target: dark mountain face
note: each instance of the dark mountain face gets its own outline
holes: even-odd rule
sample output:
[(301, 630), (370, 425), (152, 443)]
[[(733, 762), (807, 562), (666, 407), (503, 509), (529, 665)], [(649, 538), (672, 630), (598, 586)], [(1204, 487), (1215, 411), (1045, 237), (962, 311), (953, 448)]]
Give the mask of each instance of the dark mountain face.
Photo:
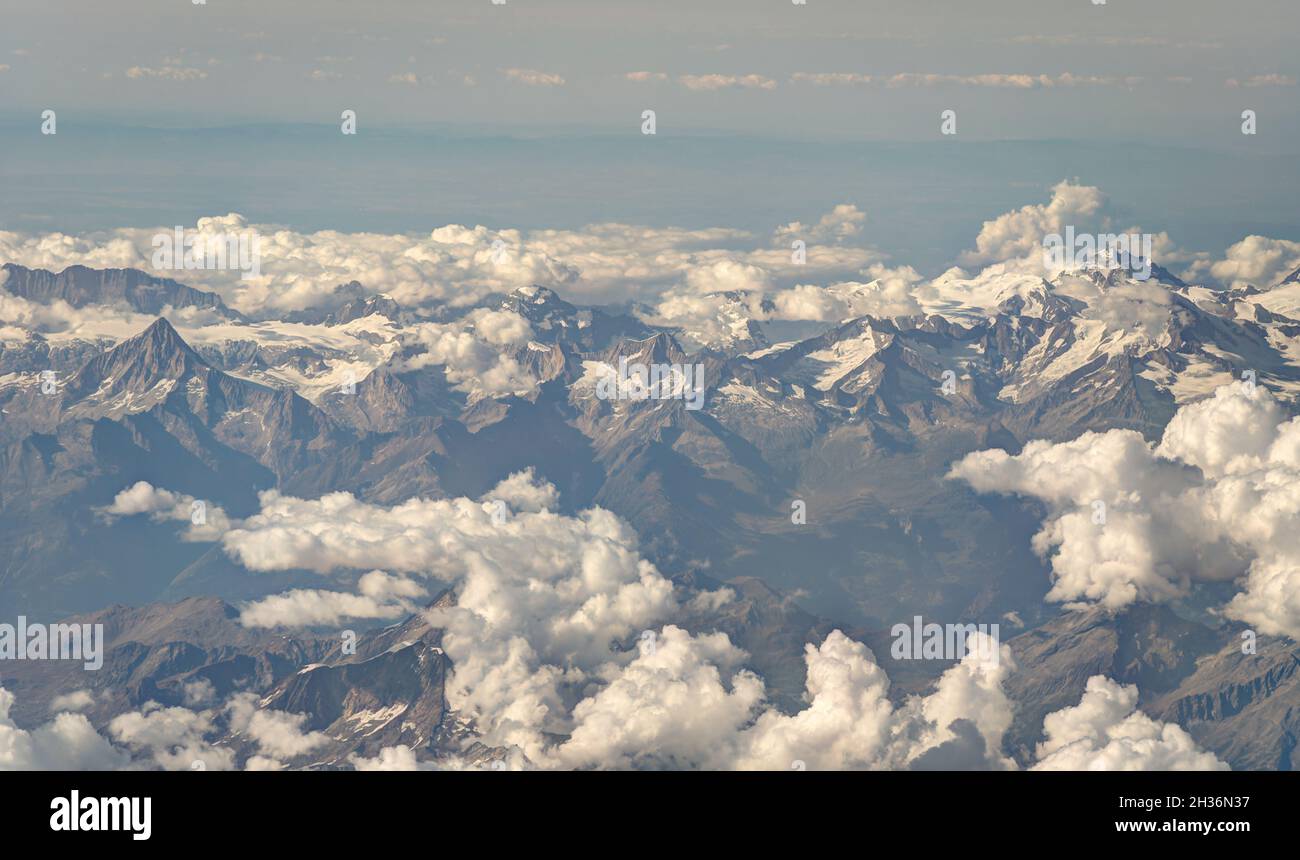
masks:
[(94, 304), (111, 305), (124, 305), (139, 313), (155, 315), (161, 313), (165, 307), (209, 309), (226, 318), (238, 318), (238, 314), (227, 307), (218, 295), (189, 287), (170, 279), (155, 277), (133, 269), (116, 269), (100, 270), (74, 265), (57, 274), (41, 269), (31, 269), (7, 262), (2, 268), (8, 277), (0, 280), (0, 288), (30, 301), (47, 304), (61, 299), (76, 309)]
[(349, 302), (340, 308), (332, 317), (327, 319), (326, 323), (343, 324), (375, 314), (383, 316), (395, 321), (400, 320), (400, 306), (387, 295), (374, 295), (363, 299), (359, 299)]
[(279, 476), (308, 465), (321, 449), (349, 438), (326, 415), (292, 391), (272, 389), (217, 371), (184, 342), (168, 320), (160, 318), (140, 334), (91, 359), (68, 380), (7, 390), (5, 437), (13, 439), (27, 429), (47, 431), (68, 420), (121, 420), (141, 416), (158, 423), (186, 450), (202, 459), (208, 447), (225, 447), (255, 460)]

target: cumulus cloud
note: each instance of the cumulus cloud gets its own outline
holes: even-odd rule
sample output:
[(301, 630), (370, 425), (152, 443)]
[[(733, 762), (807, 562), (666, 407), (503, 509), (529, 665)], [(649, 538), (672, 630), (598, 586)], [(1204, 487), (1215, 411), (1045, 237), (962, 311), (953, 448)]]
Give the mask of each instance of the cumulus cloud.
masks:
[(701, 294), (684, 290), (666, 292), (651, 310), (639, 315), (647, 324), (680, 329), (695, 341), (708, 344), (726, 343), (737, 337), (738, 325), (748, 320), (759, 322), (774, 320), (835, 322), (867, 315), (883, 318), (910, 316), (923, 312), (915, 294), (922, 277), (912, 267), (892, 268), (873, 262), (860, 271), (869, 281), (838, 281), (828, 285), (800, 284), (781, 289), (767, 289), (766, 283), (755, 284), (756, 289)]
[[(683, 285), (662, 292), (655, 303), (637, 314), (650, 325), (679, 329), (692, 342), (709, 345), (723, 345), (748, 336), (747, 321), (790, 320), (833, 322), (860, 315), (896, 316), (911, 315), (921, 311), (912, 294), (922, 277), (911, 267), (888, 268), (879, 252), (846, 244), (859, 235), (867, 216), (854, 204), (840, 204), (813, 223), (791, 222), (774, 230), (775, 248), (748, 254), (743, 260), (731, 257), (709, 259), (701, 256), (685, 275)], [(794, 239), (806, 242), (804, 262), (794, 263), (790, 247)], [(851, 280), (836, 276), (851, 273)]]
[(867, 217), (855, 204), (839, 204), (813, 224), (808, 225), (795, 221), (778, 228), (775, 234), (782, 240), (802, 239), (819, 243), (840, 242), (860, 234)]
[(331, 738), (322, 732), (302, 730), (309, 715), (270, 709), (259, 709), (256, 693), (243, 693), (235, 695), (226, 706), (231, 731), (245, 735), (255, 741), (264, 759), (253, 766), (263, 769), (277, 769), (282, 759), (298, 757), (318, 749), (330, 742)]
[(452, 323), (419, 323), (403, 331), (404, 342), (416, 352), (399, 363), (401, 369), (414, 370), (433, 365), (442, 366), (447, 379), (456, 388), (476, 396), (513, 394), (524, 395), (537, 386), (538, 380), (513, 356), (503, 351), (503, 347), (516, 346), (527, 343), (533, 332), (525, 319), (511, 312), (479, 309)]
[(1054, 581), (1048, 600), (1096, 602), (1115, 609), (1139, 601), (1163, 601), (1185, 596), (1194, 580), (1238, 580), (1242, 589), (1222, 611), (1271, 635), (1300, 636), (1300, 489), (1300, 419), (1290, 419), (1263, 386), (1235, 384), (1219, 388), (1211, 398), (1181, 407), (1169, 423), (1158, 446), (1151, 446), (1134, 431), (1091, 432), (1065, 443), (1030, 442), (1018, 456), (999, 451), (975, 452), (955, 464), (950, 475), (966, 481), (979, 492), (1019, 493), (1042, 500), (1048, 512), (1042, 529), (1032, 538), (1035, 551), (1051, 560)]
[(241, 607), (240, 621), (244, 626), (267, 628), (282, 626), (295, 627), (335, 625), (344, 619), (395, 619), (411, 615), (417, 608), (411, 601), (426, 594), (424, 588), (410, 579), (376, 570), (362, 575), (357, 582), (358, 593), (318, 589), (297, 589), (253, 601)]
[(1008, 647), (972, 640), (968, 655), (943, 675), (930, 695), (913, 697), (896, 709), (887, 696), (889, 681), (867, 648), (836, 631), (818, 647), (806, 646), (808, 708), (790, 716), (769, 710), (741, 735), (735, 767), (746, 769), (789, 769), (793, 761), (801, 761), (809, 769), (862, 769), (907, 768), (962, 740), (962, 726), (970, 726), (978, 737), (976, 755), (967, 761), (971, 766), (1000, 769), (1014, 767), (1000, 752), (1002, 737), (1010, 723), (1010, 705), (1000, 685), (1013, 666)]
[(211, 745), (204, 737), (215, 731), (214, 711), (195, 711), (182, 707), (163, 707), (154, 702), (148, 702), (139, 710), (119, 715), (109, 722), (108, 732), (111, 737), (134, 752), (140, 760), (168, 770), (191, 770), (198, 766), (206, 770), (228, 770), (233, 768), (235, 757), (232, 749)]
[(156, 487), (145, 481), (140, 481), (118, 493), (111, 504), (100, 509), (100, 513), (110, 519), (146, 514), (155, 522), (172, 521), (189, 522), (189, 526), (182, 536), (184, 540), (198, 542), (218, 540), (231, 526), (230, 520), (220, 507), (184, 494), (180, 494)]
[(1300, 242), (1251, 235), (1229, 247), (1223, 259), (1202, 264), (1195, 269), (1205, 272), (1222, 284), (1230, 288), (1243, 288), (1251, 286), (1266, 290), (1300, 268)]
[(1079, 704), (1048, 714), (1044, 721), (1045, 740), (1038, 745), (1033, 770), (1104, 771), (1188, 771), (1227, 770), (1228, 766), (1211, 753), (1201, 750), (1189, 734), (1178, 726), (1154, 720), (1137, 710), (1138, 690), (1136, 686), (1122, 686), (1102, 675), (1090, 677)]
[(774, 311), (773, 318), (785, 320), (833, 321), (850, 316), (847, 303), (828, 289), (812, 285), (800, 285), (790, 289), (781, 291), (773, 297)]
[(866, 647), (835, 630), (819, 645), (806, 645), (806, 708), (790, 716), (765, 705), (763, 680), (738, 666), (743, 656), (721, 635), (694, 637), (669, 625), (643, 649), (637, 659), (610, 677), (609, 684), (574, 708), (575, 728), (569, 739), (555, 748), (547, 765), (570, 767), (678, 767), (754, 770), (907, 768), (966, 739), (962, 727), (971, 727), (977, 752), (965, 762), (977, 768), (1009, 768), (1015, 765), (1000, 755), (1002, 737), (1010, 723), (1010, 705), (1000, 687), (1012, 665), (1009, 649), (972, 652), (942, 677), (930, 695), (913, 697), (897, 708), (888, 697), (889, 681)]
[(559, 495), (553, 484), (536, 479), (532, 466), (522, 471), (511, 474), (482, 497), (486, 501), (500, 501), (516, 511), (537, 512), (556, 509)]
[(773, 319), (837, 322), (846, 319), (867, 316), (886, 318), (913, 316), (923, 311), (916, 297), (916, 288), (922, 277), (912, 268), (891, 269), (881, 264), (875, 264), (863, 271), (873, 279), (867, 282), (842, 282), (823, 287), (802, 285), (776, 293), (772, 297), (775, 309)]
[(696, 292), (705, 294), (730, 291), (753, 292), (762, 292), (769, 288), (771, 281), (771, 274), (764, 267), (732, 260), (722, 260), (691, 270), (686, 277), (687, 285)]
[(745, 292), (701, 294), (686, 289), (667, 291), (654, 307), (639, 309), (637, 315), (645, 323), (659, 327), (678, 329), (687, 342), (708, 345), (724, 345), (749, 336), (748, 320), (764, 320), (770, 315), (762, 292)]
[(716, 763), (720, 743), (729, 743), (764, 698), (764, 683), (750, 671), (734, 671), (744, 656), (723, 633), (696, 637), (670, 624), (644, 644), (636, 661), (609, 674), (608, 683), (591, 696), (580, 701), (573, 710), (574, 726), (568, 739), (547, 758), (555, 767), (700, 767)]
[(1053, 187), (1051, 200), (1046, 204), (1030, 204), (984, 223), (976, 239), (976, 250), (965, 253), (962, 258), (965, 263), (984, 264), (1023, 259), (1041, 261), (1044, 237), (1050, 234), (1063, 234), (1067, 226), (1073, 226), (1080, 232), (1102, 226), (1106, 199), (1100, 189), (1064, 181)]
[[(1179, 247), (1166, 232), (1150, 233), (1135, 225), (1117, 227), (1111, 214), (1107, 196), (1097, 187), (1080, 185), (1067, 179), (1051, 188), (1051, 198), (1046, 204), (1030, 204), (985, 222), (976, 238), (976, 248), (959, 255), (959, 263), (985, 267), (976, 277), (1000, 280), (1017, 275), (1052, 278), (1078, 269), (1082, 262), (1106, 264), (1110, 252), (1127, 249), (1135, 260), (1150, 260), (1166, 267), (1183, 267), (1185, 278), (1195, 279), (1208, 263), (1209, 254)], [(1066, 248), (1065, 260), (1050, 259), (1045, 250), (1048, 236), (1060, 237), (1062, 245), (1070, 227), (1080, 243), (1086, 237), (1094, 244), (1089, 251)], [(971, 278), (962, 271), (961, 278)]]
[(9, 715), (16, 697), (9, 691), (0, 687), (0, 771), (23, 770), (108, 770), (125, 766), (130, 759), (98, 733), (84, 715), (66, 712), (57, 714), (53, 720), (30, 731), (19, 728)]
[(304, 730), (307, 715), (259, 707), (258, 696), (250, 691), (233, 695), (222, 707), (200, 711), (178, 706), (166, 708), (151, 700), (138, 710), (121, 714), (110, 721), (107, 729), (110, 736), (135, 756), (129, 760), (124, 753), (113, 766), (158, 767), (167, 770), (231, 770), (237, 765), (236, 752), (219, 739), (227, 733), (250, 740), (256, 751), (243, 762), (246, 770), (280, 770), (286, 767), (285, 761), (317, 751), (331, 742), (331, 737), (321, 732)]

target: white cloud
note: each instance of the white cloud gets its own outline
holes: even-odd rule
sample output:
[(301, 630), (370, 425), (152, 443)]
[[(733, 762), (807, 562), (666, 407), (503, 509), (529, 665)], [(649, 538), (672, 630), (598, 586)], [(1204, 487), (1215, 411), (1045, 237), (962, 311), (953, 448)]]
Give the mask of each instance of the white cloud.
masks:
[(770, 287), (771, 275), (764, 267), (732, 260), (721, 260), (694, 269), (689, 272), (686, 279), (688, 287), (697, 292), (705, 294), (730, 291), (749, 292), (763, 292)]
[(1221, 283), (1231, 288), (1241, 288), (1249, 286), (1267, 289), (1300, 268), (1300, 242), (1250, 235), (1226, 249), (1224, 259), (1199, 266), (1198, 271), (1206, 271)]
[(547, 757), (551, 766), (572, 768), (667, 767), (695, 768), (716, 764), (720, 744), (731, 742), (764, 698), (764, 682), (751, 672), (734, 671), (744, 656), (723, 634), (695, 637), (672, 625), (664, 627), (628, 666), (609, 672), (608, 682), (593, 695), (579, 702), (573, 710), (574, 727), (568, 739)]
[(965, 253), (962, 258), (965, 263), (983, 264), (1021, 260), (1041, 262), (1044, 237), (1050, 234), (1063, 234), (1067, 226), (1074, 226), (1078, 233), (1101, 227), (1106, 198), (1098, 188), (1063, 181), (1052, 188), (1052, 199), (1046, 204), (1030, 204), (985, 222), (976, 240), (976, 250)]
[[(768, 710), (740, 738), (738, 756), (733, 766), (744, 769), (789, 769), (793, 761), (802, 761), (808, 769), (875, 769), (915, 767), (927, 757), (950, 756), (944, 765), (1001, 769), (1015, 766), (1001, 755), (1002, 736), (1010, 723), (1010, 704), (1000, 686), (1014, 665), (1007, 647), (974, 639), (964, 660), (944, 673), (930, 695), (913, 697), (896, 709), (887, 696), (889, 681), (867, 648), (836, 631), (818, 647), (806, 646), (808, 708), (791, 716)], [(974, 743), (959, 733), (965, 725), (974, 728)]]
[(219, 506), (182, 494), (155, 487), (144, 481), (140, 481), (118, 493), (111, 504), (101, 509), (101, 513), (111, 519), (149, 513), (151, 519), (157, 522), (168, 521), (189, 522), (189, 526), (183, 535), (183, 540), (198, 542), (218, 540), (231, 526), (229, 518)]
[[(234, 270), (198, 270), (154, 272), (220, 294), (232, 308), (256, 316), (314, 307), (334, 308), (349, 297), (335, 292), (338, 285), (357, 280), (370, 291), (386, 293), (406, 308), (441, 302), (462, 309), (491, 294), (533, 285), (549, 286), (571, 300), (600, 303), (633, 299), (643, 301), (672, 288), (683, 288), (690, 279), (727, 279), (727, 267), (761, 282), (853, 278), (861, 268), (881, 260), (881, 253), (838, 243), (809, 248), (807, 265), (795, 265), (790, 250), (764, 243), (748, 232), (724, 228), (651, 228), (617, 223), (595, 224), (576, 230), (493, 230), (480, 226), (445, 225), (421, 236), (323, 231), (301, 234), (271, 225), (252, 224), (234, 213), (200, 220), (188, 232), (211, 238), (223, 234), (253, 234), (259, 237), (261, 276), (247, 281)], [(135, 268), (152, 272), (153, 236), (173, 230), (168, 227), (126, 228), (77, 236), (59, 233), (33, 234), (0, 231), (0, 258), (23, 265), (60, 271), (73, 263), (101, 268)], [(843, 203), (820, 221), (835, 239), (852, 234), (859, 218), (853, 206)], [(8, 317), (42, 315), (38, 322), (63, 329), (74, 323), (75, 313), (14, 305)], [(697, 274), (721, 266), (715, 275)]]
[(94, 703), (94, 697), (91, 691), (83, 689), (54, 697), (50, 703), (50, 712), (55, 713), (64, 711), (73, 712), (84, 710)]
[(1249, 623), (1268, 635), (1300, 636), (1300, 446), (1300, 419), (1289, 419), (1264, 388), (1234, 384), (1219, 388), (1211, 398), (1181, 407), (1169, 423), (1158, 446), (1150, 446), (1137, 432), (1122, 430), (1086, 434), (1068, 443), (1031, 442), (1015, 457), (999, 450), (972, 453), (954, 465), (951, 476), (967, 481), (979, 492), (1019, 493), (1043, 500), (1049, 512), (1042, 529), (1032, 540), (1036, 552), (1051, 559), (1054, 581), (1048, 600), (1098, 602), (1115, 609), (1139, 601), (1164, 601), (1187, 595), (1193, 580), (1239, 580), (1242, 590), (1222, 609), (1227, 616)]
[(295, 627), (335, 625), (344, 619), (398, 619), (414, 613), (417, 608), (410, 600), (426, 595), (424, 588), (414, 581), (375, 570), (361, 576), (356, 584), (360, 593), (312, 589), (298, 589), (256, 600), (241, 607), (240, 623), (246, 626), (267, 628), (281, 626)]
[(1137, 710), (1138, 690), (1136, 686), (1122, 686), (1102, 675), (1090, 677), (1079, 704), (1048, 714), (1044, 721), (1045, 740), (1037, 746), (1035, 770), (1104, 771), (1186, 771), (1227, 770), (1227, 766), (1211, 753), (1201, 750), (1189, 734), (1178, 726), (1154, 720)]
[(482, 497), (486, 501), (500, 501), (517, 511), (537, 512), (556, 509), (559, 495), (555, 487), (548, 482), (536, 480), (532, 466), (524, 470), (510, 475)]
[(234, 752), (227, 748), (214, 747), (204, 738), (215, 730), (213, 711), (192, 711), (183, 707), (162, 707), (153, 702), (148, 702), (140, 710), (118, 715), (108, 724), (108, 732), (113, 739), (146, 758), (142, 759), (166, 770), (193, 770), (197, 761), (205, 770), (228, 770), (234, 768)]
[(775, 319), (792, 320), (834, 321), (851, 317), (847, 303), (827, 289), (812, 285), (800, 285), (793, 288), (781, 291), (773, 296), (775, 311), (773, 315)]
[(98, 733), (84, 715), (64, 712), (56, 715), (53, 720), (30, 731), (19, 728), (9, 716), (15, 697), (9, 690), (0, 687), (0, 771), (25, 770), (107, 770), (125, 766), (130, 760)]
[(855, 204), (838, 204), (814, 224), (806, 225), (796, 221), (778, 228), (775, 234), (783, 241), (802, 239), (808, 242), (827, 243), (840, 242), (860, 234), (867, 217)]
[(242, 693), (235, 696), (226, 705), (232, 731), (245, 734), (256, 742), (261, 753), (270, 759), (277, 760), (297, 757), (318, 749), (332, 741), (329, 736), (321, 732), (302, 730), (309, 715), (270, 709), (259, 709), (255, 693)]
[[(115, 339), (135, 334), (144, 329), (157, 318), (152, 315), (137, 313), (125, 306), (95, 305), (75, 308), (61, 298), (45, 305), (0, 290), (0, 323), (6, 323), (14, 328), (0, 327), (0, 337), (25, 338), (25, 331), (39, 332), (51, 340), (79, 338), (93, 343), (101, 337)], [(211, 309), (189, 308), (176, 309), (166, 305), (160, 312), (180, 326), (200, 326), (220, 322), (221, 318)], [(8, 278), (8, 272), (4, 272), (0, 285)]]
[(419, 351), (401, 362), (402, 369), (413, 370), (433, 365), (442, 365), (448, 381), (455, 387), (466, 392), (494, 395), (507, 394), (526, 394), (538, 385), (538, 380), (514, 357), (502, 351), (502, 347), (527, 343), (533, 332), (527, 321), (512, 312), (477, 309), (462, 319), (451, 323), (421, 323), (407, 328), (403, 334), (404, 341)]

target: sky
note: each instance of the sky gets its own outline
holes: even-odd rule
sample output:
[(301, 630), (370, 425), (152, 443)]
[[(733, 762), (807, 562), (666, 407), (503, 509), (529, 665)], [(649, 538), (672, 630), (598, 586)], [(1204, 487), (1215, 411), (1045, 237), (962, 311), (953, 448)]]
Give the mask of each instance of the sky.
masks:
[[(231, 211), (300, 229), (424, 231), (445, 223), (564, 229), (602, 221), (766, 229), (850, 202), (869, 213), (872, 240), (930, 270), (951, 261), (982, 220), (1037, 200), (1063, 178), (1096, 185), (1143, 223), (1183, 232), (1191, 243), (1221, 249), (1251, 231), (1295, 239), (1300, 60), (1293, 49), (1300, 12), (1285, 0), (1109, 0), (993, 0), (989, 2), (655, 2), (547, 0), (432, 2), (184, 2), (15, 0), (0, 15), (0, 229), (78, 231), (176, 223)], [(341, 111), (357, 111), (358, 136), (339, 134)], [(58, 135), (39, 135), (43, 110), (56, 111)], [(1257, 113), (1258, 134), (1241, 134), (1241, 113)], [(941, 113), (955, 111), (956, 135), (940, 134)], [(641, 134), (645, 110), (655, 111), (657, 135)]]
[[(1244, 106), (1267, 114), (1274, 129), (1295, 128), (1299, 62), (1294, 49), (1299, 14), (1290, 0), (1110, 0), (1025, 0), (880, 2), (753, 0), (631, 2), (624, 0), (462, 0), (457, 2), (213, 1), (202, 4), (129, 0), (107, 4), (82, 0), (16, 0), (7, 4), (0, 47), (5, 108), (51, 108), (183, 122), (329, 122), (346, 105), (368, 122), (636, 127), (643, 107), (657, 109), (664, 127), (859, 139), (918, 139), (935, 135), (939, 110), (957, 110), (961, 135), (989, 138), (1129, 138), (1231, 144)], [(1005, 76), (1051, 80), (1027, 88)]]

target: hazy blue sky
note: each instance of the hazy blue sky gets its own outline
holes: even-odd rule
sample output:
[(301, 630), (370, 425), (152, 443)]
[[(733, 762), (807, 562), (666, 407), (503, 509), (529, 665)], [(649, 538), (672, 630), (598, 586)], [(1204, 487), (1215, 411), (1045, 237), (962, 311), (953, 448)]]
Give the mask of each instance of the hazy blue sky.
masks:
[[(858, 138), (913, 139), (936, 135), (942, 108), (958, 110), (961, 136), (1004, 138), (1125, 137), (1225, 145), (1239, 142), (1239, 111), (1248, 106), (1266, 115), (1264, 138), (1296, 128), (1299, 12), (1294, 0), (1122, 0), (1021, 0), (874, 2), (867, 0), (811, 0), (801, 7), (786, 0), (535, 0), (428, 2), (308, 0), (212, 0), (201, 6), (182, 0), (9, 0), (0, 37), (0, 103), (6, 108), (57, 108), (219, 123), (234, 119), (324, 122), (351, 106), (368, 122), (636, 125), (642, 108), (655, 108), (665, 129), (712, 128)], [(932, 76), (1041, 75), (1115, 82), (1021, 88), (936, 81)], [(682, 76), (754, 76), (750, 85), (691, 90)], [(873, 75), (875, 82), (820, 85), (793, 75)], [(667, 80), (631, 81), (629, 72), (662, 73)]]
[[(1296, 238), (1300, 109), (1299, 11), (1294, 0), (1108, 0), (1030, 0), (863, 2), (554, 0), (427, 2), (319, 2), (11, 0), (0, 14), (0, 229), (69, 230), (168, 223), (226, 211), (303, 228), (418, 230), (449, 222), (569, 227), (600, 220), (767, 228), (851, 201), (872, 214), (872, 240), (932, 266), (952, 258), (986, 218), (1044, 197), (1052, 183), (1070, 177), (1099, 186), (1150, 229), (1180, 230), (1188, 243), (1222, 247), (1249, 230)], [(339, 113), (357, 110), (361, 134), (351, 139), (338, 134)], [(40, 111), (58, 111), (58, 137), (39, 135)], [(940, 112), (957, 111), (958, 135), (940, 136)], [(1258, 111), (1259, 134), (1241, 135), (1241, 110)], [(657, 112), (658, 136), (641, 136), (641, 111)]]

